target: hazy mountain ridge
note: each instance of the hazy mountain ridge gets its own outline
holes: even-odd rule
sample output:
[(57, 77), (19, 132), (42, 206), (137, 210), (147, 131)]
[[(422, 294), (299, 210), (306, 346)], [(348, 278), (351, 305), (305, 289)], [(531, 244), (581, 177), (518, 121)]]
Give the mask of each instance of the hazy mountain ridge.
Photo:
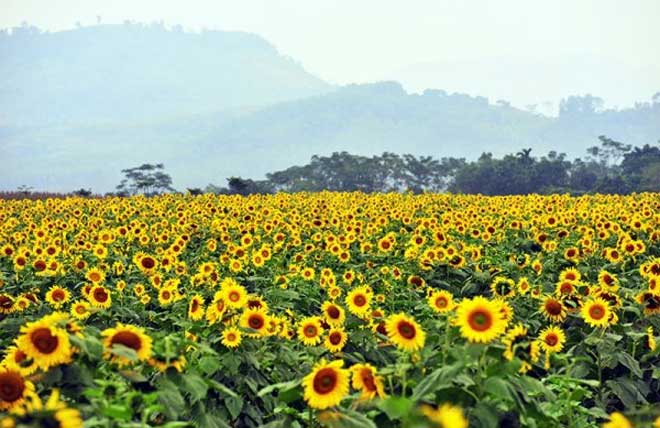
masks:
[(385, 151), (476, 159), (483, 151), (500, 155), (531, 146), (537, 155), (552, 150), (580, 157), (603, 134), (626, 143), (640, 145), (660, 140), (660, 97), (624, 110), (603, 110), (600, 99), (591, 96), (566, 98), (559, 117), (549, 117), (513, 107), (504, 102), (490, 103), (488, 98), (428, 89), (421, 94), (407, 93), (397, 81), (333, 87), (313, 76), (260, 37), (245, 33), (221, 32), (186, 33), (157, 26), (131, 24), (88, 27), (64, 32), (39, 34), (27, 27), (11, 35), (0, 33), (0, 155), (6, 162), (0, 173), (0, 188), (12, 189), (21, 184), (62, 191), (85, 187), (108, 192), (119, 182), (120, 170), (144, 162), (164, 162), (177, 187), (198, 187), (210, 182), (221, 184), (230, 175), (259, 178), (268, 172), (307, 162), (312, 155), (344, 150), (357, 154), (371, 155)]

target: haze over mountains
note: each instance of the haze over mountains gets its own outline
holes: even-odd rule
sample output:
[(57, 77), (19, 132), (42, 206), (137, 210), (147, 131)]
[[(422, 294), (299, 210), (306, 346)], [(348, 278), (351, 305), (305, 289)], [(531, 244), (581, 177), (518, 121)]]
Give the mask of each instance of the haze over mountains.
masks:
[(497, 155), (531, 147), (536, 155), (552, 150), (579, 157), (602, 135), (630, 144), (654, 143), (660, 139), (660, 96), (650, 97), (631, 109), (602, 110), (602, 100), (592, 97), (567, 97), (557, 118), (515, 108), (505, 103), (431, 88), (420, 94), (407, 93), (397, 81), (335, 87), (310, 74), (293, 59), (286, 57), (261, 37), (249, 33), (209, 31), (194, 34), (157, 25), (126, 24), (87, 27), (55, 33), (43, 33), (29, 26), (0, 34), (0, 157), (4, 160), (0, 173), (0, 189), (13, 189), (23, 184), (46, 190), (67, 191), (85, 186), (99, 192), (112, 191), (121, 176), (120, 170), (146, 162), (163, 162), (174, 179), (175, 188), (202, 187), (210, 182), (221, 184), (232, 174), (258, 179), (265, 173), (308, 161), (311, 155), (346, 150), (356, 154), (374, 154), (386, 151), (474, 159), (486, 150)]

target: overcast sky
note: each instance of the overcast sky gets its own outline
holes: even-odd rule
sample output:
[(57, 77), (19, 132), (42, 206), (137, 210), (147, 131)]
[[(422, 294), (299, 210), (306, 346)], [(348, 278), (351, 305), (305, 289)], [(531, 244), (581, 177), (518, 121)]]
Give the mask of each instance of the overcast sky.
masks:
[(103, 23), (119, 23), (126, 19), (145, 22), (164, 20), (167, 25), (180, 24), (189, 29), (202, 28), (245, 31), (259, 34), (276, 46), (280, 52), (296, 59), (310, 72), (332, 83), (341, 84), (389, 79), (401, 81), (409, 91), (418, 91), (430, 87), (509, 100), (518, 105), (554, 102), (567, 95), (588, 92), (605, 98), (609, 105), (629, 105), (638, 100), (645, 101), (660, 90), (660, 0), (543, 0), (488, 1), (458, 0), (377, 0), (235, 0), (0, 0), (0, 27), (18, 26), (23, 20), (50, 31), (74, 28), (77, 20), (83, 25), (93, 25), (100, 15)]

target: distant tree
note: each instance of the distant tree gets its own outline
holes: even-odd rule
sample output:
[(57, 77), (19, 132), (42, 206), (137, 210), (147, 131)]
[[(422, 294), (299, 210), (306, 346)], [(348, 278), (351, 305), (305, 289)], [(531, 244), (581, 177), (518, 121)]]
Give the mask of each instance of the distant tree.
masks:
[(195, 196), (203, 194), (205, 192), (200, 188), (187, 188), (187, 192), (191, 195)]
[(559, 112), (560, 118), (579, 118), (588, 115), (592, 115), (603, 108), (604, 102), (603, 98), (596, 97), (589, 94), (582, 96), (570, 96), (560, 101)]
[(19, 185), (16, 191), (24, 196), (29, 196), (32, 192), (35, 189), (31, 186), (25, 185)]
[(72, 195), (82, 197), (88, 197), (92, 195), (92, 193), (91, 189), (86, 189), (82, 188), (72, 192)]
[(165, 173), (163, 164), (143, 164), (137, 167), (121, 170), (125, 177), (116, 188), (119, 195), (130, 195), (143, 194), (149, 196), (175, 191), (172, 187), (172, 179), (169, 174)]

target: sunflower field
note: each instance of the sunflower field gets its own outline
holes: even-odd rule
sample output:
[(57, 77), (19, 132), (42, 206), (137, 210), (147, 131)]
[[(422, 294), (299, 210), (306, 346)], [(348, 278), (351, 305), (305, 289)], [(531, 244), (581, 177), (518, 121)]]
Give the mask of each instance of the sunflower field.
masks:
[(490, 197), (435, 194), (374, 194), (326, 192), (248, 196), (183, 195), (94, 199), (0, 200), (0, 427), (203, 427), (457, 428), (474, 427), (554, 427), (660, 428), (660, 349), (655, 345), (660, 327), (660, 194), (570, 196), (566, 195)]

